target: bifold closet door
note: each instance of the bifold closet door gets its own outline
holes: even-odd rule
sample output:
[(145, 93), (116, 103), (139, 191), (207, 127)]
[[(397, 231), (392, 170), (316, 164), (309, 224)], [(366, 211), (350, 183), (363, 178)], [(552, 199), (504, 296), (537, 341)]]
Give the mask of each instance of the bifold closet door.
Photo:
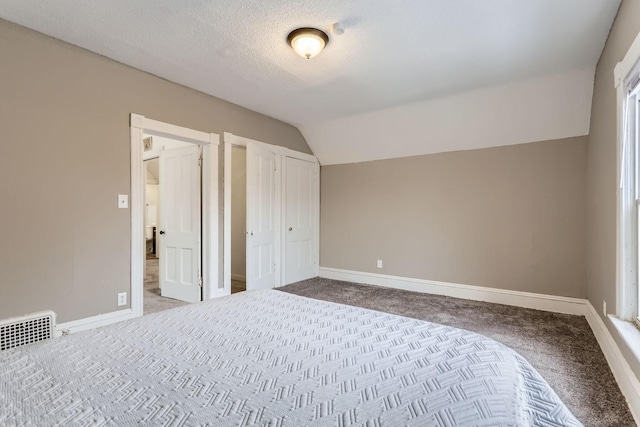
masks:
[(246, 290), (275, 288), (276, 284), (277, 273), (279, 270), (276, 257), (279, 210), (276, 205), (276, 153), (269, 150), (260, 145), (249, 143), (247, 147), (247, 187), (246, 208), (247, 216), (246, 239)]
[(285, 284), (291, 283), (315, 277), (316, 273), (317, 254), (316, 245), (316, 228), (318, 209), (317, 203), (318, 175), (318, 164), (286, 156), (285, 201)]

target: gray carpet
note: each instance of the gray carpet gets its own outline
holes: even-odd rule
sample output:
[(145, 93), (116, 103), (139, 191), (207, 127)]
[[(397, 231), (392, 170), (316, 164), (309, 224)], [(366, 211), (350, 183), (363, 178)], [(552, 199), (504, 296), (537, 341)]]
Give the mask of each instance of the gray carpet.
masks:
[(143, 299), (143, 314), (145, 315), (172, 308), (181, 306), (187, 304), (185, 302), (161, 296), (159, 285), (159, 259), (152, 256), (147, 256), (146, 262)]
[[(143, 314), (149, 314), (184, 305), (188, 303), (161, 296), (159, 285), (159, 259), (152, 255), (147, 255), (145, 269), (144, 292), (144, 303)], [(245, 282), (235, 280), (231, 280), (231, 293), (234, 293), (246, 291), (246, 286)]]
[(633, 419), (595, 338), (585, 318), (581, 316), (567, 315), (501, 305), (363, 285), (326, 279), (315, 278), (282, 287), (278, 290), (312, 298), (367, 308), (452, 326), (480, 333), (511, 347), (527, 359), (547, 381), (577, 418), (587, 426), (635, 426)]

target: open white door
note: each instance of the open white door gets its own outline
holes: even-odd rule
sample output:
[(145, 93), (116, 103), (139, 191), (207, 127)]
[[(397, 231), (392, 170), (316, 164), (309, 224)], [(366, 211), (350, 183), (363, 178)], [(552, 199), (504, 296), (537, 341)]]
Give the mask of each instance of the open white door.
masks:
[(247, 186), (246, 209), (247, 217), (246, 240), (246, 290), (275, 288), (279, 269), (278, 260), (276, 259), (277, 251), (278, 215), (279, 211), (276, 207), (277, 182), (276, 177), (276, 153), (256, 144), (250, 142), (247, 146)]
[(201, 301), (201, 204), (200, 146), (193, 145), (188, 147), (161, 151), (159, 170), (160, 179), (159, 216), (159, 277), (162, 296), (189, 302)]
[(285, 206), (285, 280), (284, 285), (315, 277), (316, 273), (316, 223), (318, 193), (318, 164), (286, 156)]

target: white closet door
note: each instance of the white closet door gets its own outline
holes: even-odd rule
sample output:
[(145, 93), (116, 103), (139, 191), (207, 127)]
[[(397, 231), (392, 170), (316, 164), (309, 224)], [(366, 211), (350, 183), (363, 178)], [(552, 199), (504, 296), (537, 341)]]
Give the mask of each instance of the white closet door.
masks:
[(199, 161), (200, 157), (200, 146), (194, 145), (189, 147), (160, 151), (160, 219), (159, 235), (160, 247), (160, 284), (162, 296), (189, 302), (201, 301), (201, 192), (200, 188), (201, 180)]
[(318, 168), (317, 163), (286, 157), (285, 212), (285, 284), (316, 277), (316, 229), (318, 208), (317, 204), (318, 196), (317, 192)]
[(247, 147), (247, 200), (246, 210), (247, 214), (246, 243), (246, 290), (275, 288), (277, 282), (277, 275), (280, 270), (276, 260), (279, 210), (276, 205), (277, 176), (276, 171), (276, 153), (269, 150), (257, 144), (249, 143)]

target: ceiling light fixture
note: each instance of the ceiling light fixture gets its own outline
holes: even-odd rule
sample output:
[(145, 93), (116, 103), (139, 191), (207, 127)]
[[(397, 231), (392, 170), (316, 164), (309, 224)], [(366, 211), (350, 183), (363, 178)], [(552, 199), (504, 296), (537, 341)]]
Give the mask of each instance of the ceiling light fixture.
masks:
[(300, 28), (293, 31), (288, 35), (287, 40), (288, 44), (293, 48), (296, 53), (305, 58), (308, 59), (320, 53), (328, 43), (329, 39), (326, 33), (320, 30), (313, 28)]

